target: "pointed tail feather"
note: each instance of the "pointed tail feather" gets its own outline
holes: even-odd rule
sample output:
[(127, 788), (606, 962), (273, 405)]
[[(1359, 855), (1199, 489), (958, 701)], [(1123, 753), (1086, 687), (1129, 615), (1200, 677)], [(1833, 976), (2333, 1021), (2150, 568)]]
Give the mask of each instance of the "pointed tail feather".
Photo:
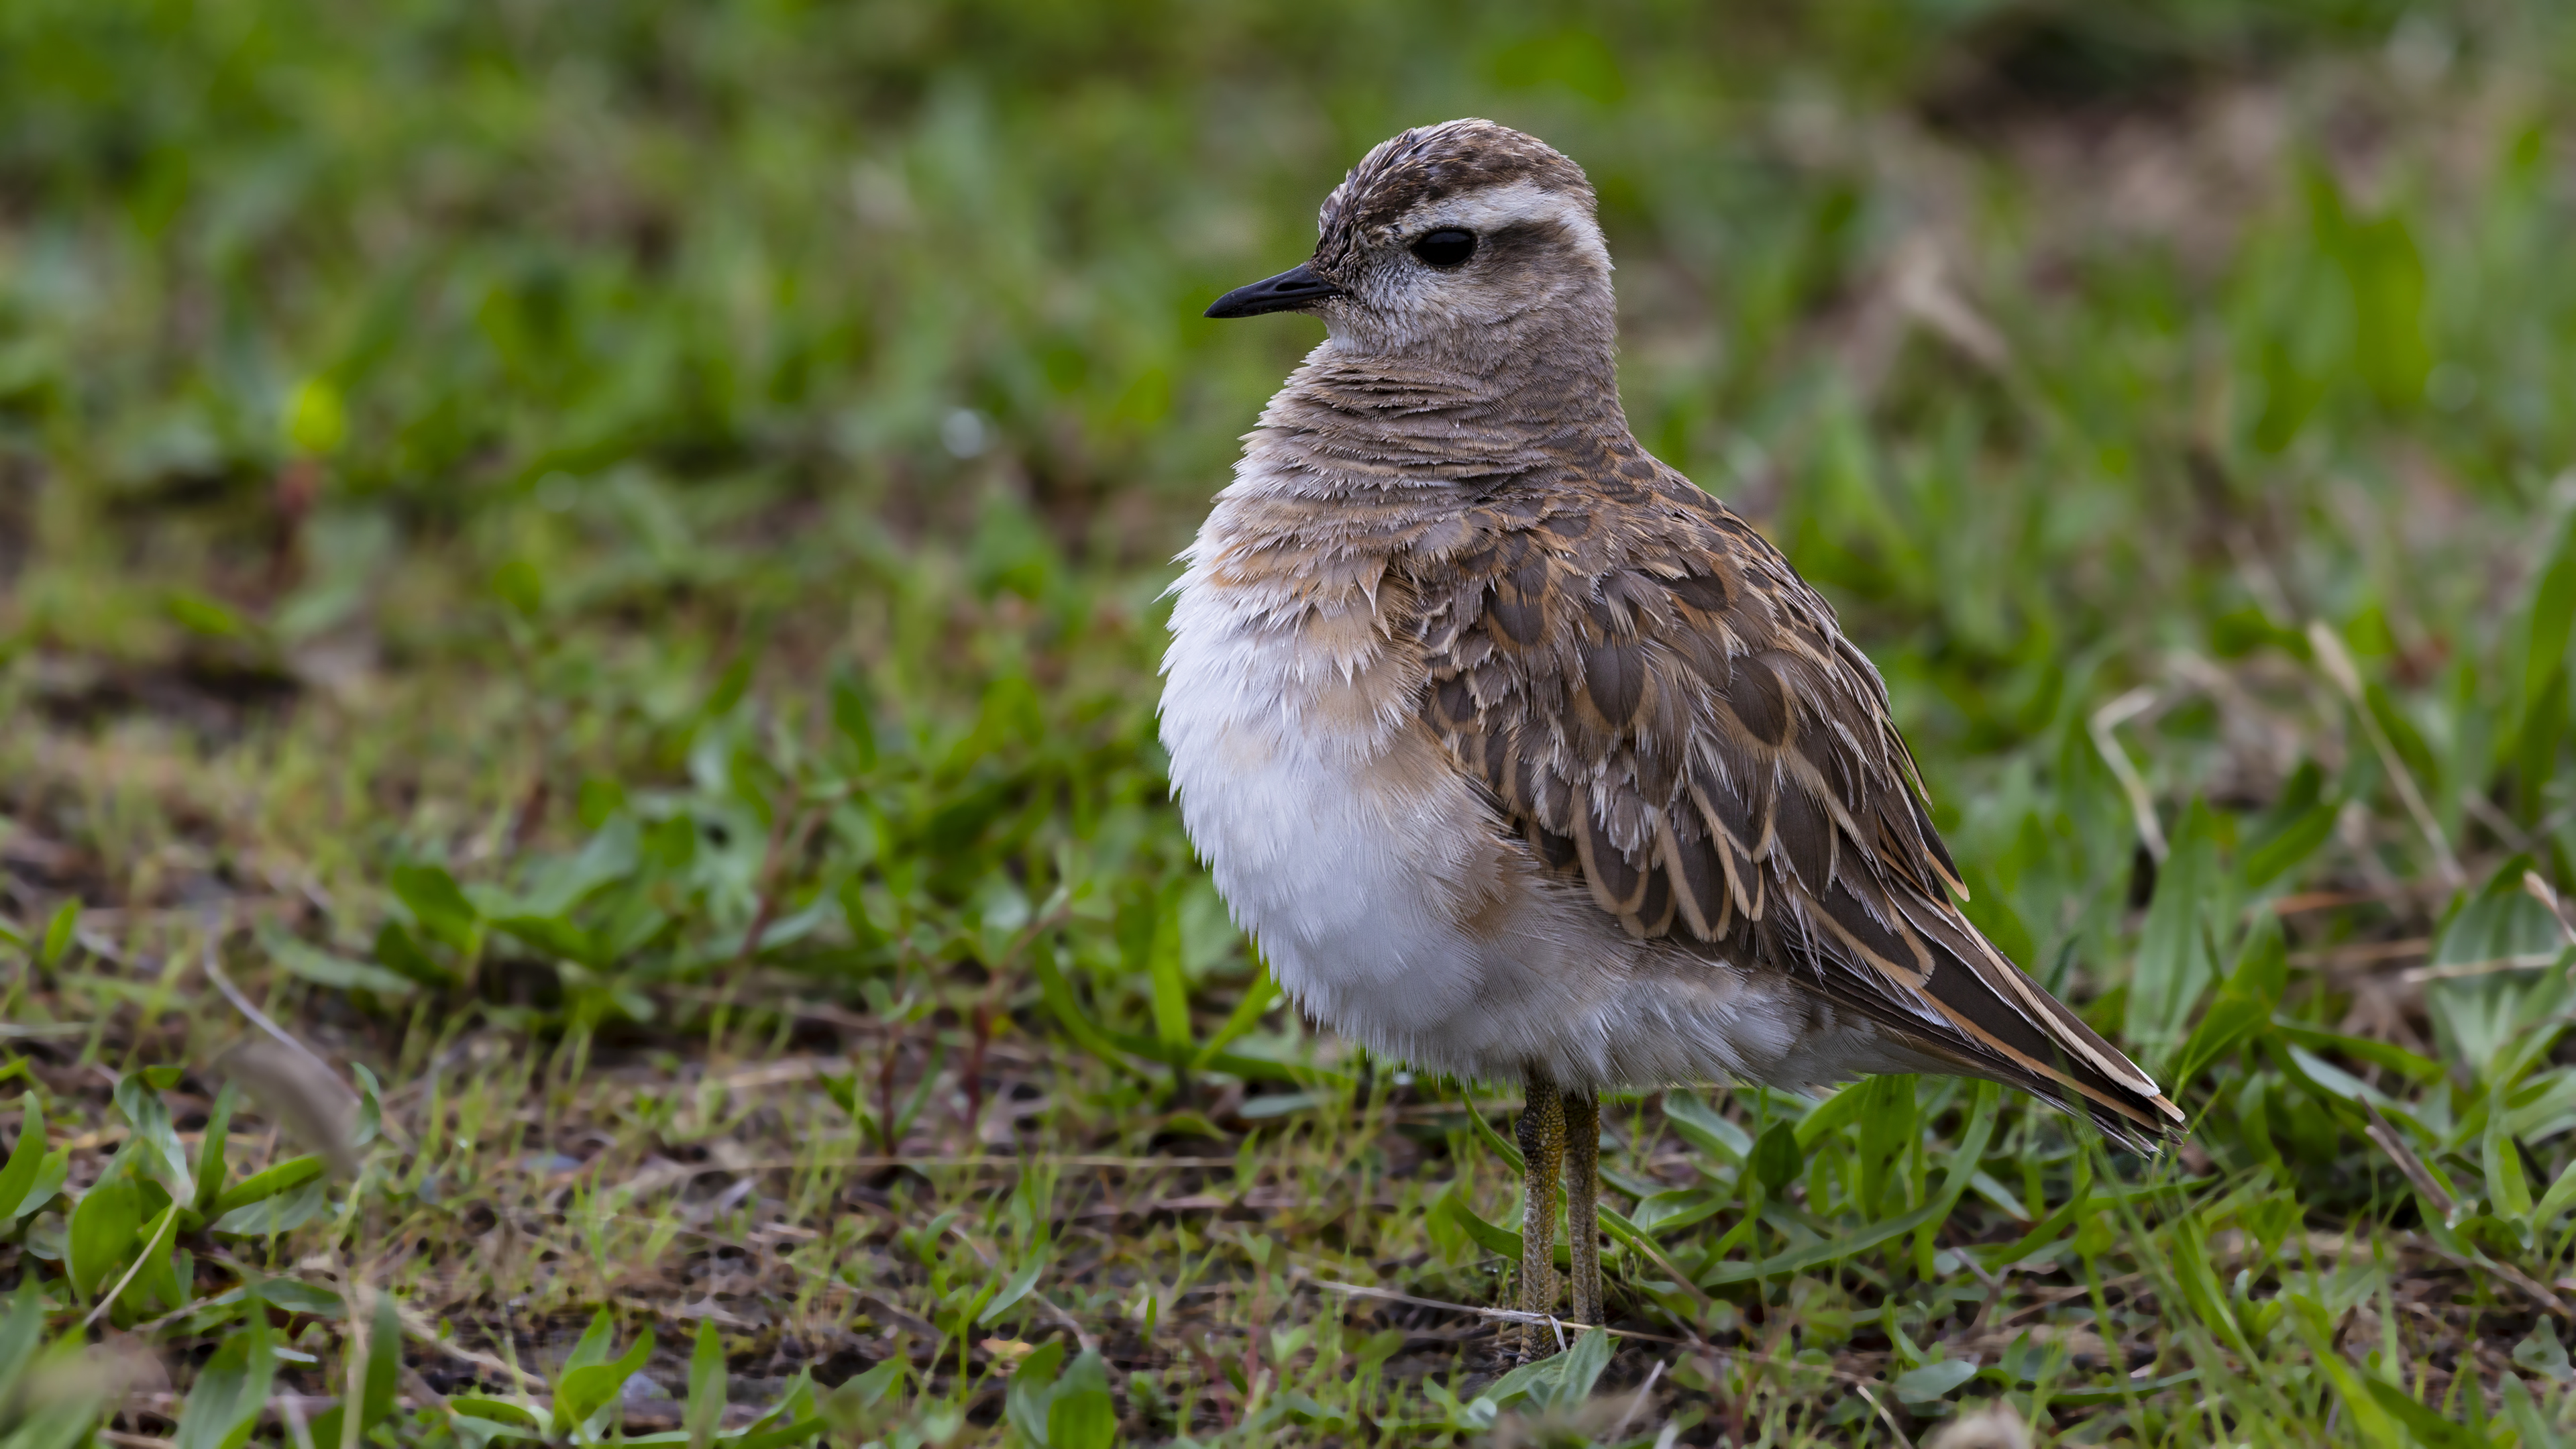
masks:
[(2147, 1155), (2183, 1134), (2186, 1117), (2145, 1072), (2002, 955), (1954, 910), (1908, 910), (1907, 915), (1936, 959), (1923, 984), (1923, 994), (1960, 1036), (1939, 1045), (1966, 1050), (1968, 1070), (2082, 1112), (2118, 1145)]
[(2185, 1117), (2147, 1074), (1997, 951), (1953, 905), (1899, 886), (1884, 897), (1839, 881), (1819, 898), (1805, 898), (1818, 932), (1807, 937), (1821, 981), (1836, 999), (1858, 1008), (1914, 1047), (1962, 1072), (2013, 1086), (2090, 1117), (2115, 1143), (2145, 1154), (2181, 1134)]

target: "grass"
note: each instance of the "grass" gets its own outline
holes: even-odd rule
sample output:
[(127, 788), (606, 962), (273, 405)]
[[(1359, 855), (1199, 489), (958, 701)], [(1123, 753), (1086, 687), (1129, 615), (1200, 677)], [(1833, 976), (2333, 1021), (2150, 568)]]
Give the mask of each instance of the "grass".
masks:
[[(24, 1445), (641, 1438), (781, 1443), (1834, 1443), (1920, 1439), (1992, 1402), (2062, 1443), (2560, 1444), (2576, 1436), (2576, 1065), (2566, 922), (2543, 899), (2576, 886), (2569, 638), (2576, 603), (2570, 30), (2542, 7), (1853, 5), (1587, 8), (534, 6), (22, 0), (0, 11), (0, 1068), (25, 1096), (0, 1112), (0, 1443)], [(1888, 1078), (1812, 1102), (1718, 1087), (1605, 1107), (1614, 1323), (1542, 1372), (1497, 1376), (1516, 1205), (1506, 1096), (1410, 1075), (1301, 1028), (1189, 858), (1152, 744), (1166, 562), (1312, 326), (1200, 324), (1205, 299), (1299, 255), (1321, 192), (1366, 145), (1406, 123), (1478, 112), (1547, 134), (1592, 169), (1621, 271), (1627, 398), (1642, 437), (1777, 538), (1882, 667), (1988, 934), (2156, 1068), (2195, 1120), (2190, 1145), (2147, 1164), (1990, 1088)]]

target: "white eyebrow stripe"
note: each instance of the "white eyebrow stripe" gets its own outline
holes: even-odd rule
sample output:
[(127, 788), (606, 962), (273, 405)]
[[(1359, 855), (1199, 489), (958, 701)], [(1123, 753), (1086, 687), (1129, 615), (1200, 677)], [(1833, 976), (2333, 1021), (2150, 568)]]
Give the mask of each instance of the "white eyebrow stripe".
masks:
[(1524, 179), (1447, 197), (1408, 213), (1398, 230), (1407, 239), (1441, 227), (1458, 227), (1484, 234), (1517, 224), (1552, 222), (1562, 227), (1578, 249), (1606, 271), (1612, 265), (1597, 222), (1577, 199)]

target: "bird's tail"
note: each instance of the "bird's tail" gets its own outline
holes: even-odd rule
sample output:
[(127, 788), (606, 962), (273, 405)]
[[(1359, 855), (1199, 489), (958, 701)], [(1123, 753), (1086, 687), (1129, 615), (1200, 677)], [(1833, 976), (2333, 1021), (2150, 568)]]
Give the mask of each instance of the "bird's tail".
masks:
[[(2185, 1116), (2148, 1075), (2002, 954), (1950, 902), (1900, 888), (1872, 910), (1844, 891), (1828, 892), (1813, 920), (1844, 949), (1829, 954), (1863, 961), (1897, 990), (1865, 986), (1848, 1004), (1859, 1007), (1913, 1047), (1961, 1073), (2004, 1083), (2086, 1115), (2115, 1143), (2145, 1154), (2182, 1135)], [(1826, 970), (1829, 991), (1836, 973)]]
[(2186, 1116), (2145, 1072), (2007, 958), (1954, 908), (1907, 912), (1936, 961), (1922, 984), (1923, 995), (1958, 1035), (1938, 1044), (1971, 1074), (2002, 1082), (2085, 1114), (2109, 1139), (2135, 1152), (2150, 1153), (2183, 1135)]

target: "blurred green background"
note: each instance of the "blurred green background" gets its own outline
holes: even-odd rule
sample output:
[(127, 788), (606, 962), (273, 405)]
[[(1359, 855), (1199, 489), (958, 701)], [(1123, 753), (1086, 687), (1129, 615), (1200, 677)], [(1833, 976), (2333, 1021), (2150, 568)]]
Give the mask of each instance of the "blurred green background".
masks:
[[(1302, 255), (1318, 198), (1365, 146), (1404, 124), (1480, 112), (1550, 137), (1592, 170), (1620, 269), (1630, 414), (1649, 446), (1766, 525), (1879, 660), (2003, 931), (2026, 960), (2123, 901), (2132, 827), (2078, 718), (2134, 683), (2170, 685), (2142, 766), (2169, 817), (2189, 795), (2263, 805), (2304, 756), (2367, 777), (2373, 756), (2301, 745), (2318, 721), (2236, 710), (2192, 671), (2305, 652), (2310, 618), (2342, 633), (2446, 832), (2546, 819), (2565, 692), (2534, 590), (2566, 512), (2568, 283), (2558, 86), (2568, 47), (2548, 6), (1922, 3), (1677, 7), (60, 4), (25, 0), (0, 28), (0, 654), (14, 707), (75, 724), (193, 720), (184, 747), (289, 715), (317, 684), (379, 728), (469, 737), (371, 763), (439, 784), (283, 846), (332, 870), (454, 848), (454, 809), (485, 794), (672, 767), (725, 667), (785, 693), (841, 667), (928, 722), (1008, 676), (1036, 681), (1040, 713), (1114, 711), (1141, 750), (1159, 586), (1262, 399), (1315, 335), (1299, 321), (1222, 328), (1197, 317), (1208, 296)], [(129, 863), (101, 858), (95, 888), (124, 897)]]
[[(1196, 1133), (1234, 1150), (1316, 1102), (1315, 1058), (1187, 856), (1151, 739), (1164, 585), (1265, 397), (1320, 333), (1311, 321), (1203, 322), (1208, 299), (1304, 255), (1320, 198), (1366, 147), (1403, 126), (1477, 113), (1541, 134), (1589, 168), (1619, 271), (1623, 387), (1640, 438), (1777, 539), (1884, 671), (1990, 935), (2176, 1078), (2203, 1131), (2184, 1168), (2239, 1193), (2188, 1233), (2219, 1232), (2269, 1190), (2273, 1225), (2416, 1221), (2401, 1166), (2364, 1137), (2363, 1105), (2389, 1112), (2458, 1192), (2542, 1281), (2563, 1267), (2531, 1199), (2569, 1153), (2554, 985), (2491, 962), (2557, 949), (2522, 872), (2566, 889), (2576, 846), (2568, 645), (2576, 610), (2574, 25), (2537, 2), (1940, 0), (1616, 5), (552, 3), (548, 0), (13, 0), (0, 7), (0, 924), (28, 962), (0, 1005), (39, 1026), (93, 1025), (82, 1060), (202, 1062), (233, 1029), (174, 963), (210, 940), (332, 1051), (415, 1072), (462, 1032), (517, 1032), (586, 1063), (594, 1039), (696, 1053), (788, 1000), (840, 1001), (892, 1038), (885, 1081), (947, 1082), (970, 1107), (863, 1124), (862, 1146), (1159, 1151)], [(1012, 1036), (1083, 1091), (992, 1137), (984, 1050)], [(1995, 1171), (2059, 1193), (2073, 1151), (2019, 1115)], [(501, 1170), (430, 1135), (404, 1189)]]

